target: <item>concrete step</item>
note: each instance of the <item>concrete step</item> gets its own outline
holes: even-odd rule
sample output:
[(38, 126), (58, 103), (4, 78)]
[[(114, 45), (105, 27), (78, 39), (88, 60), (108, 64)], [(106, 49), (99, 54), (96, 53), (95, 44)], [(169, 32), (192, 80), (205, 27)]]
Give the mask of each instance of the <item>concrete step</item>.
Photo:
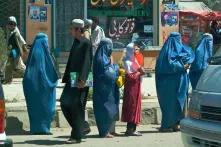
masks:
[[(28, 114), (26, 104), (24, 100), (23, 102), (15, 103), (8, 103), (6, 104), (7, 114), (7, 129), (5, 129), (9, 132), (19, 132), (22, 130), (26, 130), (30, 128)], [(161, 112), (158, 103), (156, 99), (150, 99), (146, 100), (142, 100), (142, 125), (153, 124), (160, 124), (161, 120)], [(62, 113), (60, 106), (60, 102), (56, 102), (56, 114), (53, 121), (51, 125), (52, 128), (57, 128), (55, 127), (62, 128), (66, 128), (70, 127)], [(93, 110), (93, 103), (90, 101), (88, 101), (87, 106), (88, 121), (91, 126), (95, 126), (96, 124), (94, 115)], [(125, 123), (118, 121), (117, 126), (127, 125)], [(122, 102), (122, 100), (119, 108), (120, 112), (120, 116), (121, 116)]]

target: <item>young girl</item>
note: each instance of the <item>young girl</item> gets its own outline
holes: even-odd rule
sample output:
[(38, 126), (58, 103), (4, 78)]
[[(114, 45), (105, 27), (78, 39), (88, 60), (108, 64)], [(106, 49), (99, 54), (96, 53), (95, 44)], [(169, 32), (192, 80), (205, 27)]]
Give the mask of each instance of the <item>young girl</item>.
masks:
[(127, 46), (125, 58), (123, 60), (126, 73), (126, 80), (124, 90), (123, 102), (122, 115), (122, 120), (123, 122), (127, 122), (127, 130), (125, 134), (125, 135), (130, 136), (142, 136), (140, 135), (142, 134), (137, 131), (136, 130), (137, 125), (141, 122), (141, 77), (144, 73), (135, 57), (134, 43), (131, 43)]

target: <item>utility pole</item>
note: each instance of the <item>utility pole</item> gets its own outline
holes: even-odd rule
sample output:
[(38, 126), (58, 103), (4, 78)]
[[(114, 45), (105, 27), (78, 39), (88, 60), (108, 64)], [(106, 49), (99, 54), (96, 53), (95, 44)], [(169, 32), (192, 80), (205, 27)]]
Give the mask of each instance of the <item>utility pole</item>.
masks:
[(84, 0), (84, 19), (88, 18), (87, 17), (87, 0)]
[(52, 0), (52, 46), (53, 52), (56, 48), (56, 0)]

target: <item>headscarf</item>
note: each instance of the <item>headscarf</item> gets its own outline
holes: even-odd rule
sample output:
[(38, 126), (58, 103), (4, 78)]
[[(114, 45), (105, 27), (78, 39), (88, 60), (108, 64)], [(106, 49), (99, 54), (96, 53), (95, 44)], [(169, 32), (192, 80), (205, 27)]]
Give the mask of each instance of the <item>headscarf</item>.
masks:
[(93, 67), (93, 71), (99, 73), (104, 73), (105, 69), (109, 66), (111, 65), (110, 59), (112, 52), (113, 47), (113, 43), (112, 43), (111, 39), (107, 38), (103, 38), (105, 39), (102, 39), (99, 45), (94, 58)]
[[(25, 79), (33, 79), (33, 81), (37, 80), (45, 80), (45, 84), (46, 83), (49, 85), (47, 86), (53, 87), (56, 85), (58, 76), (57, 75), (52, 58), (49, 51), (48, 37), (46, 34), (42, 33), (38, 33), (33, 44), (32, 48), (31, 48), (27, 62), (27, 68), (25, 73), (24, 80), (25, 82)], [(39, 77), (39, 72), (42, 73), (42, 76), (40, 77), (44, 79), (38, 79)]]
[(181, 41), (181, 37), (180, 33), (176, 32), (172, 32), (164, 44), (160, 52), (159, 56), (157, 60), (156, 67), (156, 73), (161, 74), (166, 74), (180, 72), (185, 70), (184, 67), (185, 64), (190, 64), (192, 63), (194, 59), (194, 55), (192, 50), (188, 47), (183, 45)]
[(14, 30), (12, 31), (7, 31), (7, 39), (8, 41), (10, 37), (15, 33), (17, 33), (18, 37), (19, 35), (19, 40), (22, 45), (22, 46), (26, 44), (26, 43), (19, 30), (17, 26), (17, 21), (15, 17), (14, 16), (10, 16), (8, 19), (8, 22), (13, 22), (16, 26)]
[(211, 34), (207, 33), (205, 33), (200, 41), (197, 46), (195, 52), (195, 59), (192, 65), (191, 66), (191, 67), (190, 71), (205, 70), (203, 69), (207, 68), (208, 64), (208, 60), (211, 56), (212, 58), (213, 42), (213, 36)]
[(133, 73), (137, 72), (140, 67), (140, 66), (135, 57), (134, 52), (134, 43), (131, 43), (127, 45), (126, 50), (126, 54), (124, 60), (123, 58), (124, 63), (124, 67), (127, 73)]

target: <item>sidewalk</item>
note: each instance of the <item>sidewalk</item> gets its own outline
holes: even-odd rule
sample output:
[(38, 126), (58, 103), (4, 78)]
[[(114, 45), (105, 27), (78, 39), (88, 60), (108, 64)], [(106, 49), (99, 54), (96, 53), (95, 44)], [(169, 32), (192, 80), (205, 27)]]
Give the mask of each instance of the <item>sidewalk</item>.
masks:
[[(7, 119), (7, 131), (13, 131), (11, 132), (17, 131), (19, 132), (25, 128), (29, 128), (29, 121), (28, 116), (25, 99), (23, 92), (22, 81), (22, 79), (15, 79), (12, 84), (8, 85), (3, 85), (4, 90), (6, 99)], [(142, 104), (142, 123), (143, 125), (150, 124), (160, 124), (161, 114), (159, 107), (158, 101), (156, 97), (156, 92), (155, 87), (154, 78), (144, 78), (142, 84), (142, 94), (144, 98), (143, 97)], [(59, 100), (64, 86), (59, 79), (59, 82), (56, 90), (57, 92), (56, 114), (55, 118), (52, 124), (52, 127), (66, 128), (69, 127), (69, 126), (64, 117), (62, 113), (60, 108), (60, 104)], [(87, 106), (88, 120), (91, 126), (92, 125), (96, 125), (95, 122), (93, 111), (93, 105), (92, 101), (88, 101)], [(124, 123), (118, 122), (117, 125), (125, 125)], [(120, 110), (121, 111), (122, 104), (122, 100), (121, 99)], [(148, 94), (150, 95), (152, 96), (148, 96)]]
[[(12, 84), (8, 85), (3, 85), (4, 90), (5, 94), (5, 99), (6, 97), (7, 102), (19, 102), (25, 100), (25, 98), (23, 92), (22, 79), (13, 79), (13, 80)], [(153, 73), (152, 77), (148, 78), (146, 77), (142, 79), (142, 94), (144, 98), (151, 97), (147, 95), (149, 94), (152, 97), (156, 97), (155, 80), (155, 76)], [(64, 85), (63, 82), (62, 84), (60, 79), (58, 82), (57, 90), (56, 88), (57, 95), (57, 99), (61, 99), (60, 98)]]

